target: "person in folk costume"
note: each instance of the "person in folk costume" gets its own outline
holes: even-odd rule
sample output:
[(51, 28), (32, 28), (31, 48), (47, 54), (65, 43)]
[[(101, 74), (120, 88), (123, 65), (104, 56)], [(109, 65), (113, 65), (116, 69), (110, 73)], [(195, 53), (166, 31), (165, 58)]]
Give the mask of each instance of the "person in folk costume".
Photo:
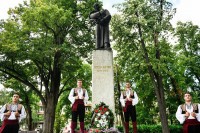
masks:
[(129, 133), (129, 117), (131, 117), (133, 129), (134, 133), (137, 133), (137, 129), (136, 114), (136, 110), (135, 106), (138, 102), (138, 97), (136, 92), (131, 89), (131, 85), (130, 82), (126, 82), (126, 86), (125, 91), (123, 91), (121, 92), (120, 101), (123, 107), (123, 109), (125, 120), (125, 127), (126, 133)]
[(71, 129), (71, 133), (75, 133), (75, 130), (77, 126), (77, 120), (78, 116), (79, 118), (81, 133), (84, 133), (84, 125), (85, 109), (85, 105), (89, 98), (88, 95), (87, 90), (82, 88), (82, 80), (78, 79), (77, 82), (77, 86), (76, 88), (72, 88), (68, 97), (69, 101), (70, 100), (72, 104), (72, 116)]
[(26, 118), (26, 113), (25, 109), (23, 105), (18, 103), (19, 101), (19, 95), (16, 91), (13, 95), (12, 99), (12, 103), (5, 104), (1, 109), (0, 111), (0, 115), (1, 121), (3, 121), (2, 125), (0, 129), (0, 133), (18, 133), (19, 129), (19, 121), (20, 123), (22, 119)]
[(200, 114), (199, 110), (200, 108), (200, 104), (196, 103), (193, 103), (192, 101), (192, 97), (190, 93), (188, 92), (187, 91), (184, 95), (184, 97), (185, 103), (181, 105), (179, 105), (176, 113), (176, 117), (180, 123), (181, 124), (183, 124), (183, 133), (199, 133), (200, 131)]

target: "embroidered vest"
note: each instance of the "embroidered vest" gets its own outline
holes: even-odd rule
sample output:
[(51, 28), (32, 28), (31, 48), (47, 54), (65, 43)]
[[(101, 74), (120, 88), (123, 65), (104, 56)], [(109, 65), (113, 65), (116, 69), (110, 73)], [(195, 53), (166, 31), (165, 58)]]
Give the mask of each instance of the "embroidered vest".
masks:
[[(198, 113), (199, 112), (198, 105), (197, 103), (192, 103), (193, 108), (193, 112)], [(182, 113), (183, 114), (187, 113), (186, 112), (186, 105), (184, 104), (181, 105)]]
[[(5, 113), (9, 111), (17, 112), (15, 111), (17, 110), (11, 110), (11, 104), (6, 104), (6, 108), (4, 112)], [(21, 104), (17, 104), (17, 109), (18, 113), (22, 114), (21, 113), (22, 105)]]
[[(78, 88), (74, 88), (74, 92), (73, 96), (78, 96)], [(85, 93), (86, 89), (82, 89), (83, 91), (83, 95), (85, 98)]]
[[(5, 113), (7, 113), (9, 111), (16, 112), (17, 111), (20, 115), (21, 113), (22, 105), (21, 104), (17, 104), (17, 110), (11, 110), (11, 104), (6, 104), (6, 108), (4, 112)], [(7, 118), (9, 117), (4, 117)]]
[[(134, 98), (134, 91), (130, 90), (130, 98)], [(122, 93), (123, 95), (123, 99), (125, 99), (127, 97), (126, 92), (127, 91), (123, 91)]]

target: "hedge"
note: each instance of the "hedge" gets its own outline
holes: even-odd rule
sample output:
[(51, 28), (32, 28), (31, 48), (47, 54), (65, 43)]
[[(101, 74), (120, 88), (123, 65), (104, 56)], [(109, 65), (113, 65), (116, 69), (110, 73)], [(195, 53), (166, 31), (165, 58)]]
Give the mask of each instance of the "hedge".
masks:
[[(162, 126), (160, 125), (138, 125), (138, 133), (162, 133)], [(170, 133), (182, 133), (182, 126), (180, 125), (169, 125), (170, 131)], [(123, 132), (123, 127), (121, 126), (117, 126), (118, 130), (121, 132)], [(130, 124), (129, 132), (130, 132), (134, 131), (132, 130), (132, 126)]]

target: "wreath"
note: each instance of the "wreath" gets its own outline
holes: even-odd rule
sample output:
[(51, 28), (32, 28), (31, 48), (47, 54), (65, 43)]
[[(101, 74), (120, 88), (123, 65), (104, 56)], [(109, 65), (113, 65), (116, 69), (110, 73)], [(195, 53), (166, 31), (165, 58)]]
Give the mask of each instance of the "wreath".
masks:
[(92, 112), (91, 127), (93, 129), (97, 132), (99, 131), (100, 132), (104, 130), (106, 130), (112, 127), (113, 127), (114, 121), (114, 117), (113, 112), (109, 109), (109, 105), (108, 107), (104, 102), (100, 102), (102, 103), (95, 105), (95, 107), (93, 111)]

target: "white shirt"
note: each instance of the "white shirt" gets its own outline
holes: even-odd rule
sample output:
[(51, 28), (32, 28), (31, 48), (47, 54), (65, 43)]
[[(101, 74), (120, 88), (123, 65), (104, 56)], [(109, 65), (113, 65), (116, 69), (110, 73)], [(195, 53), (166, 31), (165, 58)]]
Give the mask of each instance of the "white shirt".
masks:
[[(179, 106), (176, 113), (176, 117), (180, 123), (181, 124), (183, 124), (186, 119), (185, 114), (182, 114), (182, 112), (181, 105), (179, 105)], [(197, 119), (200, 123), (200, 104), (198, 104), (198, 113), (196, 113), (196, 118), (192, 116), (191, 117), (191, 112), (193, 112), (193, 107), (192, 105), (189, 109), (186, 105), (186, 111), (190, 113), (190, 117), (189, 115), (188, 119)]]
[[(72, 89), (71, 89), (70, 93), (68, 97), (68, 98), (73, 105), (75, 101), (74, 92), (75, 88), (74, 88)], [(87, 102), (89, 98), (88, 95), (87, 90), (85, 90), (84, 104), (86, 104), (86, 102)], [(80, 90), (77, 91), (78, 93), (79, 98), (83, 96), (83, 90), (81, 87)]]
[[(15, 104), (16, 105), (11, 105), (11, 114), (9, 118), (7, 119), (12, 120), (16, 120), (16, 118), (14, 114), (16, 112), (12, 112), (17, 110), (17, 105)], [(23, 105), (20, 106), (22, 106), (21, 111), (21, 113), (18, 119), (19, 121), (20, 123), (22, 119), (26, 118), (26, 113), (25, 109)], [(6, 104), (1, 108), (0, 113), (0, 118), (2, 122), (5, 118), (4, 113), (5, 115), (4, 111), (6, 110)]]
[[(138, 100), (139, 102), (137, 94), (134, 90), (134, 98), (132, 100), (132, 104), (133, 106), (137, 104), (138, 104)], [(124, 98), (123, 97), (123, 93), (121, 93), (120, 100), (121, 103), (124, 108), (125, 106), (125, 102), (126, 102)], [(128, 94), (127, 97), (129, 96), (130, 98), (130, 90), (126, 93)]]

